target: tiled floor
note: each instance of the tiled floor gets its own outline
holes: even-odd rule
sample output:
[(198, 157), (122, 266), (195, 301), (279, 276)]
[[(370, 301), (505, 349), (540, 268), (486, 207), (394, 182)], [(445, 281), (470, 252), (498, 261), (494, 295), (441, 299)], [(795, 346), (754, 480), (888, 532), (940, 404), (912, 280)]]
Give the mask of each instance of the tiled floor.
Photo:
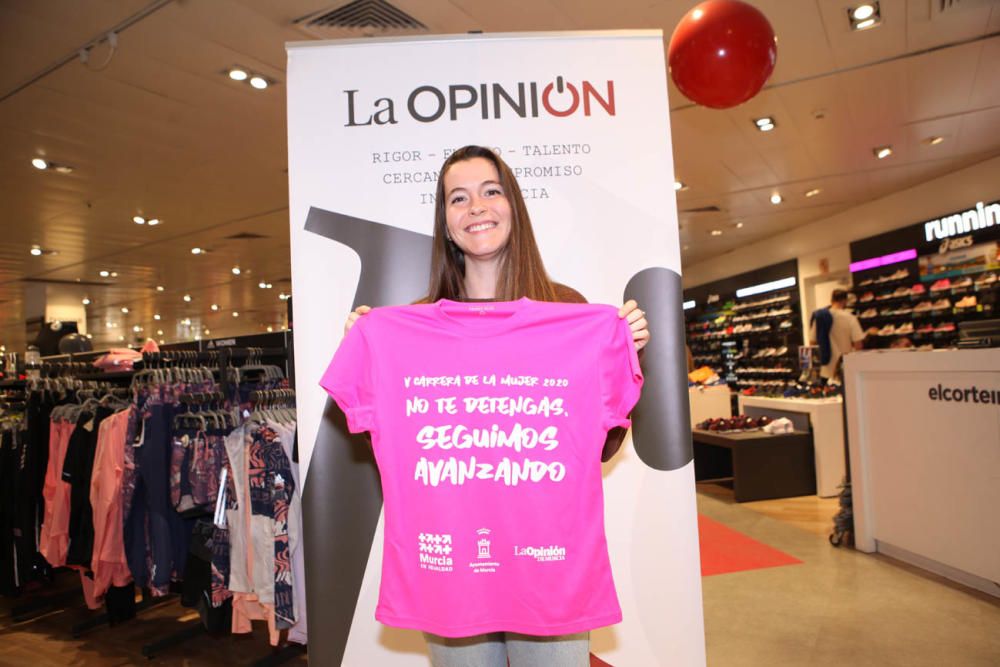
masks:
[[(731, 492), (719, 487), (699, 485), (698, 510), (706, 516), (802, 560), (802, 564), (712, 576), (703, 580), (708, 658), (710, 667), (898, 667), (997, 667), (1000, 663), (1000, 601), (887, 558), (831, 547), (827, 540), (837, 501), (808, 497), (735, 504)], [(78, 604), (25, 623), (12, 624), (7, 614), (13, 602), (0, 602), (0, 665), (43, 667), (69, 665), (103, 666), (138, 665), (232, 666), (248, 664), (270, 653), (261, 627), (254, 637), (214, 639), (198, 637), (148, 662), (141, 654), (142, 645), (180, 627), (179, 619), (193, 620), (193, 614), (172, 602), (112, 630), (100, 628), (75, 639), (68, 632), (73, 623), (88, 617)], [(288, 664), (306, 664), (302, 657)]]
[(699, 512), (802, 560), (803, 564), (707, 577), (703, 581), (708, 665), (725, 667), (806, 666), (995, 667), (1000, 664), (1000, 600), (960, 586), (888, 558), (829, 545), (830, 518), (837, 510), (836, 502), (810, 498), (735, 504), (724, 490), (699, 487)]

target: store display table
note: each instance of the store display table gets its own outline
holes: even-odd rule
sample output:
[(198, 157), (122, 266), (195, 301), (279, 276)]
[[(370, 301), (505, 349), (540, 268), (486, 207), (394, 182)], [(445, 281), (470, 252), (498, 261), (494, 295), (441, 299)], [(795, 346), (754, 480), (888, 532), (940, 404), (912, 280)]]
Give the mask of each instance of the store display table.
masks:
[(814, 399), (784, 398), (775, 398), (739, 395), (739, 413), (757, 416), (765, 414), (772, 417), (790, 416), (786, 413), (807, 415), (812, 433), (815, 450), (815, 475), (818, 495), (822, 497), (833, 497), (839, 495), (839, 488), (846, 474), (843, 401), (841, 397)]
[(689, 396), (691, 423), (692, 429), (697, 424), (711, 418), (732, 417), (731, 391), (728, 385), (716, 385), (712, 386), (689, 386)]
[(761, 431), (727, 433), (723, 434), (697, 429), (693, 431), (695, 474), (697, 481), (732, 478), (735, 501), (740, 502), (816, 494), (812, 436), (808, 433), (800, 432), (774, 435)]

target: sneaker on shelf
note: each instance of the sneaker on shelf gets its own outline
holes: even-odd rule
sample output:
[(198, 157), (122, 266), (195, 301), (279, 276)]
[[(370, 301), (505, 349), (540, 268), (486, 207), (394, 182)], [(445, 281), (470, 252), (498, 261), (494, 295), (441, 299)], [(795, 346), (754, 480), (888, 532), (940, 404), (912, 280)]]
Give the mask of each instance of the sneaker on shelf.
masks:
[(907, 322), (898, 326), (895, 332), (897, 335), (910, 334), (914, 333), (914, 328), (912, 323)]
[(876, 317), (879, 315), (878, 310), (874, 308), (870, 308), (861, 313), (859, 317), (863, 319), (868, 319)]
[(935, 331), (941, 333), (948, 332), (952, 332), (956, 330), (956, 325), (952, 322), (945, 322), (936, 327)]
[(893, 297), (904, 297), (910, 295), (910, 289), (905, 287), (898, 287), (892, 294)]
[(926, 291), (926, 287), (921, 283), (916, 283), (910, 288), (910, 292), (911, 296), (923, 295)]
[(923, 334), (932, 333), (935, 329), (934, 325), (928, 322), (917, 329), (915, 333)]
[(966, 296), (961, 299), (955, 304), (955, 308), (969, 308), (976, 307), (978, 302), (976, 296), (971, 294)]
[(921, 345), (916, 348), (917, 351), (933, 351), (934, 349), (933, 345), (931, 344), (923, 344), (925, 345)]
[(873, 292), (866, 292), (859, 298), (859, 302), (864, 303), (872, 301), (875, 297)]
[(890, 324), (887, 324), (879, 330), (878, 335), (881, 336), (890, 336), (894, 335), (896, 331), (894, 326)]
[(887, 292), (879, 294), (875, 297), (876, 301), (880, 301), (889, 299), (893, 298), (893, 293), (891, 292)]
[(773, 356), (783, 356), (787, 354), (788, 350), (787, 346), (781, 346), (775, 350)]
[(943, 278), (933, 283), (930, 289), (933, 292), (949, 289), (951, 286), (951, 281), (947, 278)]
[(913, 313), (929, 311), (933, 308), (931, 301), (926, 300), (917, 304), (913, 309)]
[(858, 287), (864, 287), (870, 285), (874, 282), (874, 280), (870, 278), (869, 278), (860, 282), (855, 286)]
[(900, 269), (893, 274), (892, 277), (893, 280), (899, 280), (904, 279), (909, 277), (911, 275), (907, 269)]
[(865, 336), (875, 336), (880, 335), (879, 332), (880, 331), (879, 327), (873, 326), (868, 328), (865, 332)]
[(951, 306), (951, 301), (945, 298), (935, 301), (932, 305), (932, 310), (936, 310), (949, 309)]
[(993, 272), (987, 272), (978, 277), (975, 281), (975, 285), (980, 287), (993, 284), (997, 281), (997, 275)]
[(788, 329), (793, 327), (793, 322), (790, 320), (784, 320), (786, 321), (782, 321), (779, 325), (779, 329)]
[(952, 289), (956, 289), (965, 288), (972, 286), (973, 284), (972, 278), (969, 276), (965, 276), (955, 281), (951, 286)]
[(912, 313), (913, 309), (909, 307), (904, 306), (895, 310), (893, 314), (899, 316), (905, 315), (909, 315)]

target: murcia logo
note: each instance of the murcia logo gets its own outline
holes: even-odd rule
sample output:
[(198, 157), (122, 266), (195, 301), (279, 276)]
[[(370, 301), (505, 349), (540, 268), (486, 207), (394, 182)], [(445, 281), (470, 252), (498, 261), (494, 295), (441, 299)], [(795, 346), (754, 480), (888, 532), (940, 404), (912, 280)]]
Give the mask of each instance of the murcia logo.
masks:
[(446, 572), (452, 571), (453, 565), (451, 554), (453, 550), (452, 543), (452, 536), (448, 534), (420, 533), (418, 537), (419, 551), (419, 561), (421, 569), (425, 569)]
[[(613, 79), (600, 84), (585, 80), (573, 83), (558, 75), (554, 82), (521, 82), (505, 87), (499, 83), (453, 84), (444, 89), (429, 85), (418, 86), (407, 95), (405, 109), (409, 117), (421, 123), (432, 123), (442, 118), (446, 113), (451, 121), (457, 121), (460, 112), (467, 109), (478, 110), (481, 120), (499, 119), (505, 115), (514, 115), (521, 118), (538, 118), (541, 114), (559, 118), (573, 115), (579, 112), (588, 117), (602, 109), (607, 116), (616, 116), (615, 88)], [(359, 116), (359, 89), (343, 90), (346, 97), (347, 127), (397, 124), (396, 102), (390, 97), (379, 97)]]
[(489, 537), (491, 530), (484, 528), (477, 530), (479, 537), (477, 544), (477, 559), (490, 559), (491, 557), (490, 549), (491, 543)]

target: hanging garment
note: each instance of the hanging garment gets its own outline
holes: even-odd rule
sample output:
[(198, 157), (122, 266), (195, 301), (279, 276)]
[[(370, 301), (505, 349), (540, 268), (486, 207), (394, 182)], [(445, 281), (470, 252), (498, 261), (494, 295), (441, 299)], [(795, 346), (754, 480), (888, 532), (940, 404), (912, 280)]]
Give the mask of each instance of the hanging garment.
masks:
[(111, 586), (127, 587), (133, 579), (125, 558), (122, 507), (122, 473), (124, 469), (124, 455), (128, 426), (135, 408), (130, 407), (107, 418), (100, 424), (91, 480), (90, 501), (93, 509), (94, 543), (91, 562), (96, 596), (103, 596)]
[(515, 302), (461, 303), (445, 300), (430, 304), (376, 309), (356, 322), (341, 344), (320, 382), (342, 409), (352, 432), (370, 431), (384, 496), (385, 528), (382, 575), (376, 618), (386, 624), (456, 638), (503, 630), (542, 636), (576, 633), (620, 622), (621, 614), (611, 572), (604, 529), (601, 454), (609, 429), (629, 426), (628, 413), (639, 399), (642, 377), (629, 325), (612, 306), (537, 302), (523, 298)]

